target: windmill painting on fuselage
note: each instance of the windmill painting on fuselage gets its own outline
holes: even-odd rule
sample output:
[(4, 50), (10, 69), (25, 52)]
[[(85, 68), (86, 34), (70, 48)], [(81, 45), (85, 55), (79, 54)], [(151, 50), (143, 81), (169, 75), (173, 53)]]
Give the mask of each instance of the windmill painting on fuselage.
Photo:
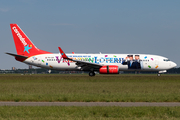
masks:
[(89, 76), (94, 76), (95, 72), (99, 72), (101, 74), (118, 74), (120, 70), (121, 71), (159, 71), (160, 73), (177, 66), (176, 63), (175, 63), (164, 57), (156, 55), (144, 54), (90, 54), (67, 54), (59, 47), (58, 46), (60, 53), (56, 54), (38, 49), (25, 34), (20, 28), (17, 24), (10, 24), (10, 25), (12, 32), (17, 53), (18, 54), (8, 53), (7, 54), (14, 56), (16, 60), (24, 63), (40, 67), (49, 69), (62, 70), (68, 70), (72, 71), (76, 70), (89, 71)]

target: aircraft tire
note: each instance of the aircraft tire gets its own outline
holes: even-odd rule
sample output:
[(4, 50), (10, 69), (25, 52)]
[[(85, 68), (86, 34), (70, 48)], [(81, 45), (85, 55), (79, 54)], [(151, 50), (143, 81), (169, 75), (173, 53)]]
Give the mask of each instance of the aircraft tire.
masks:
[(89, 76), (92, 76), (90, 77), (95, 76), (95, 73), (91, 71), (90, 73), (89, 71)]
[(162, 76), (160, 75), (162, 74), (157, 74), (158, 77)]

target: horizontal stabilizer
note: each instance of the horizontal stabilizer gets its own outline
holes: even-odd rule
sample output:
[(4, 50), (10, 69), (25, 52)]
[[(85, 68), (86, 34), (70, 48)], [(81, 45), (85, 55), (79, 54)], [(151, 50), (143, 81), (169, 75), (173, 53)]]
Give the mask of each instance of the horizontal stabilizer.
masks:
[(25, 56), (14, 54), (10, 53), (6, 53), (6, 54), (16, 57), (28, 58), (29, 57)]
[(5, 53), (7, 54), (15, 57), (15, 59), (22, 62), (29, 57), (25, 56), (24, 56), (11, 53)]

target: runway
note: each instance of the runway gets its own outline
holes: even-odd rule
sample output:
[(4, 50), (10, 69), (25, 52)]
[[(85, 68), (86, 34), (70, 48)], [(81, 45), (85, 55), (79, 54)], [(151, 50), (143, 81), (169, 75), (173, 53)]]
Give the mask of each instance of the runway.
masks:
[(180, 102), (0, 102), (0, 106), (113, 106), (128, 107), (132, 107), (149, 106), (170, 106), (168, 107), (176, 106), (180, 106)]

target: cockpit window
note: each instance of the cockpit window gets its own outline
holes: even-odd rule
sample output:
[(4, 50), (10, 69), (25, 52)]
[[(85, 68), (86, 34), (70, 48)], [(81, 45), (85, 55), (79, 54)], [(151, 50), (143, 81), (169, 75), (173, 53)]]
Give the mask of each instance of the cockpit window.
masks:
[(163, 59), (163, 61), (171, 61), (168, 59)]

